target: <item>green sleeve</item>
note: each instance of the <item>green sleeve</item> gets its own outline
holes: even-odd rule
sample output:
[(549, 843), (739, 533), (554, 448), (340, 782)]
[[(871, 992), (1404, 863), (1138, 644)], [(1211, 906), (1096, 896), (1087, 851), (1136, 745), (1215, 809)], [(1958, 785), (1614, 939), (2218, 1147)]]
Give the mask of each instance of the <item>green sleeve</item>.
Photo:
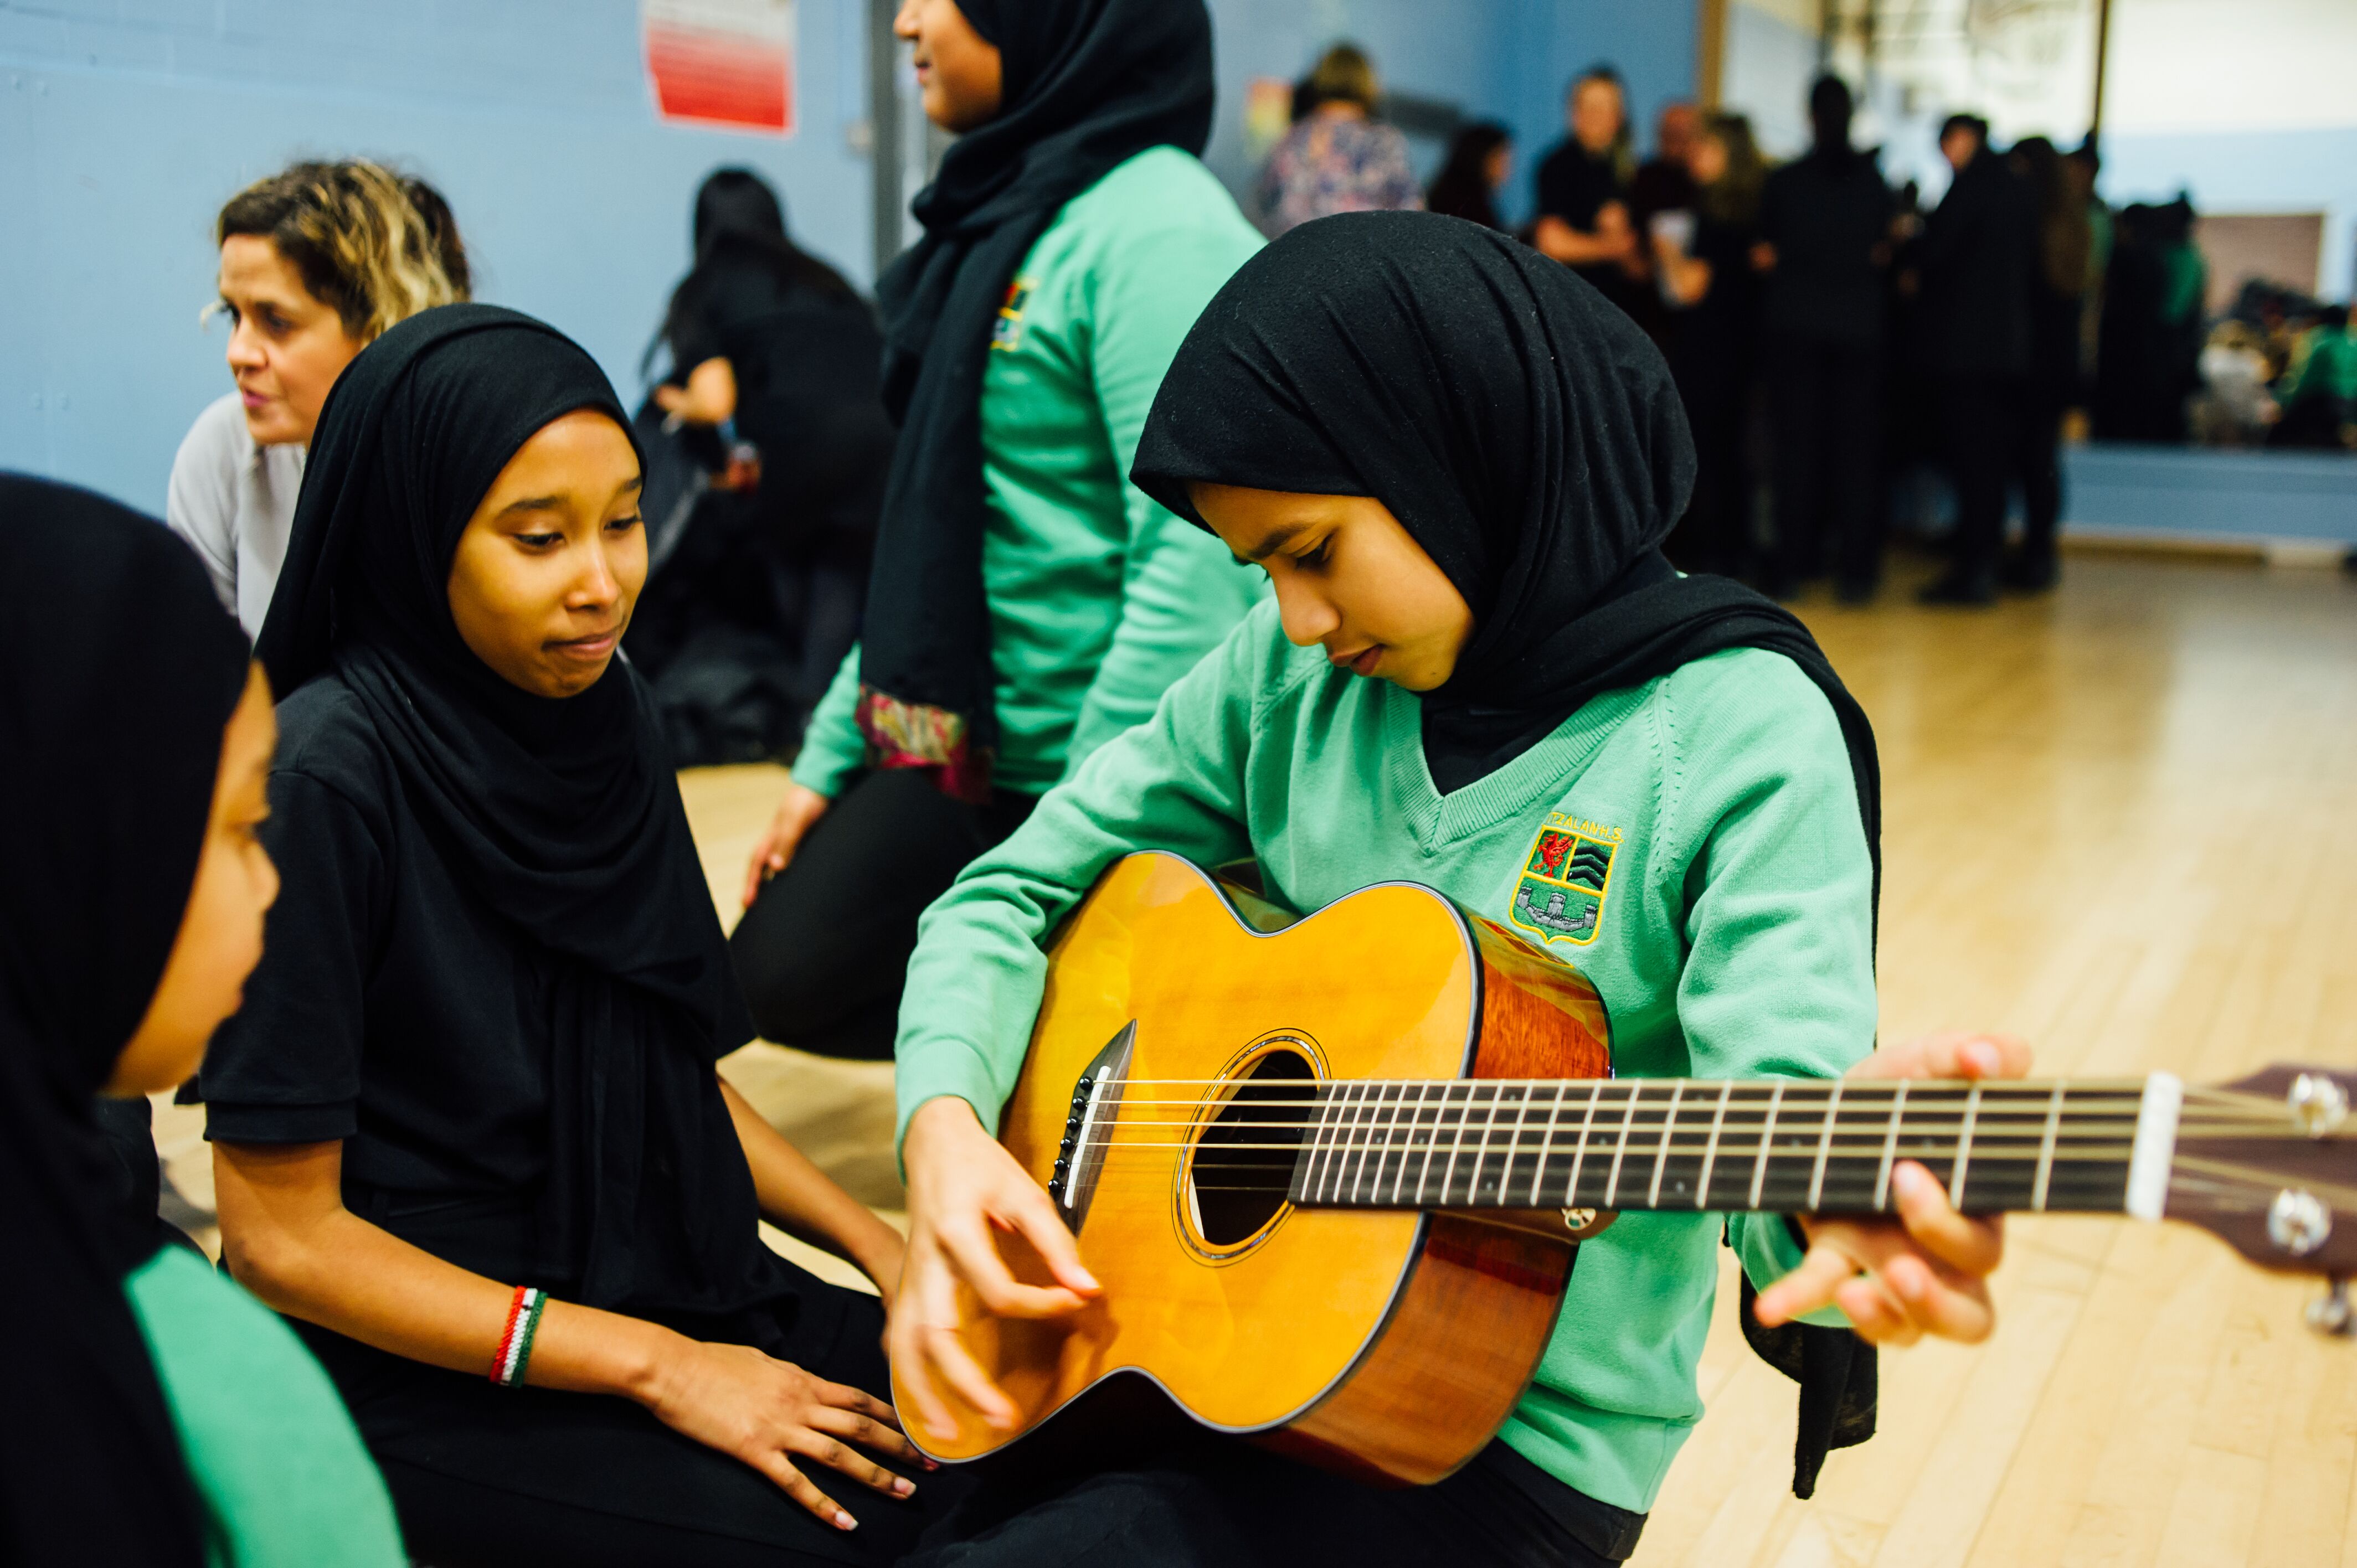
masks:
[(126, 1279), (125, 1289), (154, 1359), (190, 1471), (207, 1512), (212, 1562), (238, 1568), (403, 1568), (407, 1561), (387, 1489), (332, 1383), (282, 1321), (239, 1288), (180, 1248), (168, 1247)]
[(1087, 341), (1090, 371), (1111, 453), (1119, 472), (1127, 540), (1120, 619), (1076, 717), (1066, 765), (1067, 777), (1092, 750), (1150, 715), (1163, 693), (1225, 635), (1265, 593), (1261, 574), (1238, 572), (1221, 542), (1150, 499), (1126, 478), (1153, 399), (1182, 339), (1211, 296), (1260, 244), (1243, 223), (1198, 221), (1121, 231), (1089, 276)]
[(831, 799), (840, 794), (847, 779), (865, 762), (866, 742), (856, 722), (859, 681), (860, 647), (855, 643), (813, 713), (791, 772), (794, 781)]
[(1273, 613), (1247, 617), (1218, 650), (1177, 682), (1146, 723), (1118, 736), (1043, 798), (1025, 825), (996, 849), (973, 863), (922, 918), (901, 1004), (897, 1047), (898, 1144), (917, 1107), (949, 1094), (967, 1100), (985, 1126), (995, 1128), (1024, 1060), (1044, 987), (1046, 938), (1111, 863), (1135, 849), (1164, 848), (1209, 866), (1248, 854), (1243, 781), (1251, 746), (1254, 697), (1266, 690), (1278, 638)]
[[(1877, 1019), (1872, 953), (1872, 871), (1846, 752), (1830, 705), (1799, 668), (1780, 658), (1746, 652), (1729, 656), (1760, 663), (1760, 678), (1740, 682), (1707, 679), (1696, 665), (1670, 681), (1663, 696), (1680, 761), (1665, 791), (1662, 839), (1682, 868), (1686, 956), (1676, 1002), (1694, 1077), (1836, 1077), (1872, 1050)], [(1755, 1284), (1767, 1285), (1798, 1265), (1802, 1254), (1781, 1215), (1735, 1215), (1728, 1236)], [(1762, 1027), (1760, 998), (1775, 998), (1771, 1026)], [(1846, 1320), (1830, 1309), (1807, 1320), (1842, 1326)]]

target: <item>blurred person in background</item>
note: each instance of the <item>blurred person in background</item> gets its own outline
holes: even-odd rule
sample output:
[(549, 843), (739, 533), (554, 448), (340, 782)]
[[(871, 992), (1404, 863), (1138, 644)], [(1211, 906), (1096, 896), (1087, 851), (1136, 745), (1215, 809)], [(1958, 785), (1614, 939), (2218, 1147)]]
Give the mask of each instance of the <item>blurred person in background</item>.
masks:
[(166, 521), (199, 551), (221, 596), (250, 635), (258, 635), (285, 551), (307, 444), (329, 390), (350, 360), (390, 326), (417, 312), (469, 297), (470, 268), (447, 202), (430, 186), (361, 159), (297, 163), (231, 197), (217, 216), (219, 310), (231, 324), (226, 362), (238, 386), (200, 413), (176, 455), (167, 492)]
[(1641, 292), (1643, 305), (1636, 318), (1666, 351), (1672, 334), (1670, 298), (1662, 283), (1652, 235), (1653, 218), (1664, 212), (1693, 210), (1699, 188), (1691, 168), (1695, 144), (1702, 132), (1703, 115), (1692, 102), (1674, 101), (1662, 107), (1655, 120), (1653, 155), (1636, 168), (1629, 186), (1631, 221), (1651, 287)]
[(2080, 172), (2043, 136), (2016, 143), (2009, 158), (2015, 176), (2025, 183), (2036, 208), (2036, 255), (2028, 287), (2029, 367), (2017, 413), (2018, 477), (2024, 497), (2025, 535), (2019, 550), (2005, 558), (1999, 574), (2006, 585), (2033, 592), (2051, 588), (2059, 575), (2056, 533), (2063, 500), (2060, 453), (2065, 413), (2081, 399), (2080, 354), (2083, 294), (2093, 238)]
[(1698, 469), (1689, 507), (1663, 548), (1680, 570), (1740, 576), (1749, 567), (1749, 479), (1745, 450), (1756, 364), (1760, 286), (1751, 264), (1767, 170), (1746, 116), (1714, 113), (1702, 120), (1685, 145), (1695, 195), (1689, 207), (1655, 213), (1649, 228), (1667, 322), (1667, 357), (1695, 440)]
[(2206, 266), (2191, 239), (2195, 214), (2182, 197), (2169, 205), (2133, 204), (2119, 211), (2105, 283), (2093, 406), (2094, 433), (2099, 438), (2175, 444), (2187, 435), (2187, 399), (2199, 386), (2199, 358), (2203, 342)]
[(2258, 332), (2245, 321), (2231, 318), (2221, 322), (2212, 331), (2200, 360), (2203, 386), (2190, 413), (2193, 439), (2203, 444), (2232, 446), (2251, 445), (2265, 440), (2280, 410), (2268, 391), (2270, 365)]
[(1932, 385), (1942, 446), (1956, 489), (1958, 506), (1951, 566), (1920, 596), (1930, 604), (1986, 606), (1995, 599), (2010, 476), (2018, 446), (2019, 387), (2030, 370), (2030, 284), (2037, 265), (2038, 212), (2031, 193), (2003, 159), (1987, 149), (1987, 123), (1975, 115), (1954, 114), (1943, 126), (1940, 145), (1955, 178), (1926, 222), (1916, 261), (1920, 279), (1916, 327), (1920, 360)]
[(1641, 294), (1649, 273), (1631, 216), (1629, 189), (1634, 166), (1623, 86), (1615, 68), (1598, 63), (1574, 81), (1566, 98), (1568, 135), (1547, 155), (1536, 172), (1536, 217), (1529, 238), (1537, 250), (1567, 265), (1625, 310), (1645, 311)]
[(1092, 751), (1151, 715), (1162, 694), (1246, 614), (1262, 592), (1219, 542), (1161, 508), (1126, 478), (1140, 430), (1178, 345), (1211, 297), (1263, 242), (1199, 155), (1210, 134), (1213, 100), (1211, 17), (1199, 0), (906, 0), (896, 27), (911, 42), (928, 117), (960, 136), (913, 209), (927, 234), (878, 284), (887, 345), (883, 392), (900, 423), (860, 639), (813, 719), (777, 813), (751, 855), (730, 951), (764, 1037), (833, 1056), (888, 1059), (918, 918), (970, 861), (1004, 840)]
[(693, 219), (694, 265), (674, 292), (647, 362), (667, 350), (672, 369), (651, 396), (670, 419), (705, 435), (689, 447), (719, 472), (720, 495), (705, 498), (665, 554), (633, 625), (629, 650), (652, 682), (681, 766), (764, 758), (789, 747), (855, 640), (895, 435), (878, 391), (882, 340), (870, 307), (835, 270), (792, 242), (777, 194), (750, 169), (716, 170), (697, 190)]
[(2346, 303), (2325, 306), (2315, 326), (2298, 337), (2280, 401), (2283, 414), (2269, 436), (2269, 445), (2290, 447), (2357, 447), (2357, 338), (2350, 331), (2350, 310)]
[(1272, 238), (1301, 223), (1337, 212), (1421, 209), (1422, 203), (1403, 134), (1373, 118), (1381, 100), (1380, 83), (1369, 57), (1353, 44), (1340, 43), (1327, 49), (1307, 80), (1307, 109), (1269, 156), (1254, 191), (1255, 216), (1263, 231)]
[(1510, 131), (1500, 123), (1485, 121), (1462, 126), (1456, 134), (1442, 167), (1425, 194), (1426, 209), (1461, 218), (1495, 230), (1505, 229), (1496, 205), (1497, 196), (1511, 177), (1512, 145)]
[(1850, 145), (1853, 97), (1844, 81), (1827, 75), (1813, 84), (1809, 104), (1813, 140), (1809, 153), (1767, 176), (1753, 263), (1767, 275), (1762, 314), (1762, 372), (1776, 448), (1772, 475), (1775, 543), (1763, 585), (1773, 594), (1787, 594), (1824, 570), (1825, 543), (1831, 540), (1837, 593), (1849, 603), (1870, 598), (1880, 577), (1880, 517), (1875, 496), (1886, 316), (1885, 276), (1897, 207), (1871, 156)]

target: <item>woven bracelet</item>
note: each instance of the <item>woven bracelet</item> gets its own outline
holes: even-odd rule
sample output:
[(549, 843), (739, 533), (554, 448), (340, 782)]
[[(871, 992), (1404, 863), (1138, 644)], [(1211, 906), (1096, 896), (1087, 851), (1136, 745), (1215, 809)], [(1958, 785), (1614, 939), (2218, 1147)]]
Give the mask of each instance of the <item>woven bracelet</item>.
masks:
[(523, 1384), (536, 1327), (548, 1299), (545, 1293), (533, 1287), (519, 1286), (515, 1291), (490, 1378), (499, 1386), (513, 1388)]

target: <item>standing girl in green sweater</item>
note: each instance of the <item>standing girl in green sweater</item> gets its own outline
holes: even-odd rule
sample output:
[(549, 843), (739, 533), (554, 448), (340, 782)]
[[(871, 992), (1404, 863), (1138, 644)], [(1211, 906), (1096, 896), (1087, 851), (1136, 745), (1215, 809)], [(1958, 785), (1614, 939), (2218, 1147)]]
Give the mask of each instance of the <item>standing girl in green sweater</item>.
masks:
[(1197, 155), (1209, 136), (1212, 102), (1210, 20), (1200, 0), (904, 0), (896, 30), (911, 43), (928, 115), (961, 136), (914, 207), (927, 235), (881, 278), (887, 406), (902, 426), (884, 503), (862, 639), (813, 716), (784, 800), (752, 857), (731, 955), (763, 1036), (828, 1055), (884, 1058), (919, 915), (973, 856), (997, 842), (1088, 752), (1150, 714), (1158, 697), (1241, 618), (1257, 594), (1216, 544), (1124, 480), (1156, 388), (1198, 311), (1261, 242)]
[[(958, 1288), (1004, 1315), (1046, 1317), (1074, 1310), (1097, 1288), (1044, 1195), (988, 1135), (1015, 1081), (1043, 989), (1048, 934), (1110, 863), (1133, 849), (1169, 849), (1206, 865), (1252, 854), (1274, 897), (1304, 911), (1391, 878), (1426, 883), (1587, 974), (1609, 1009), (1617, 1074), (1718, 1077), (2020, 1073), (2027, 1054), (2013, 1043), (1954, 1036), (1873, 1054), (1877, 777), (1866, 720), (1798, 622), (1732, 583), (1675, 575), (1656, 550), (1687, 500), (1695, 458), (1661, 356), (1587, 285), (1500, 235), (1429, 214), (1352, 214), (1303, 226), (1246, 265), (1203, 313), (1157, 398), (1133, 476), (1268, 575), (1275, 595), (1168, 695), (1150, 722), (1101, 749), (926, 914), (900, 1015), (898, 1075), (913, 1233), (889, 1337), (915, 1421), (940, 1428), (944, 1385), (992, 1419), (1013, 1414), (956, 1337)], [(1903, 1164), (1894, 1178), (1904, 1219), (1873, 1222), (1746, 1215), (1631, 1213), (1583, 1248), (1553, 1343), (1497, 1442), (1434, 1487), (1380, 1492), (1217, 1438), (1194, 1438), (1082, 1475), (1034, 1473), (974, 1495), (954, 1562), (1051, 1562), (1088, 1550), (1124, 1563), (1328, 1561), (1593, 1563), (1627, 1557), (1674, 1453), (1702, 1412), (1694, 1373), (1708, 1325), (1722, 1233), (1760, 1287), (1759, 1323), (1847, 1323), (1870, 1340), (1985, 1337), (1998, 1229), (1956, 1217), (1927, 1171)], [(992, 1244), (993, 1229), (1019, 1229), (1051, 1263), (1055, 1284), (1017, 1285)], [(1546, 832), (1578, 839), (1569, 873), (1535, 875)]]

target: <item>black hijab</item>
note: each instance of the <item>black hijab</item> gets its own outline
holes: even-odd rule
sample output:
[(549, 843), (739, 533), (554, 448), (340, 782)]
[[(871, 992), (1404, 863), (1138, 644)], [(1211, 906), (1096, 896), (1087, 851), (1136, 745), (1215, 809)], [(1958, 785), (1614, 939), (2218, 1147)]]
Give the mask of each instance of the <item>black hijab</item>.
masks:
[(877, 292), (887, 327), (883, 389), (888, 409), (903, 427), (888, 482), (862, 639), (860, 721), (877, 766), (939, 768), (942, 789), (962, 800), (986, 800), (996, 737), (989, 619), (980, 562), (986, 513), (979, 402), (991, 334), (1017, 267), (1064, 204), (1133, 155), (1165, 143), (1199, 154), (1210, 134), (1213, 93), (1210, 22), (1201, 0), (963, 0), (964, 16), (1002, 54), (1003, 111), (953, 145), (912, 208), (927, 233), (884, 274)]
[(91, 493), (14, 476), (0, 478), (0, 821), (11, 824), (6, 875), (0, 877), (0, 1249), (11, 1283), (0, 1294), (0, 1339), (9, 1349), (0, 1438), (0, 1561), (31, 1564), (196, 1564), (202, 1560), (197, 1503), (151, 1361), (124, 1292), (124, 1275), (156, 1251), (157, 1229), (105, 1200), (120, 1184), (92, 1114), (93, 1101), (152, 1000), (183, 919), (203, 845), (226, 726), (247, 682), (248, 648), (188, 548), (159, 524)]
[[(412, 317), (376, 339), (339, 376), (313, 436), (288, 550), (258, 651), (282, 694), (332, 669), (366, 708), (409, 800), (461, 880), (538, 945), (576, 961), (556, 1003), (548, 1183), (541, 1215), (553, 1246), (578, 1263), (580, 1298), (595, 1305), (704, 1306), (743, 1294), (736, 1222), (754, 1235), (749, 1180), (740, 1158), (709, 1163), (714, 1059), (752, 1036), (646, 687), (622, 659), (588, 690), (565, 700), (532, 695), (490, 671), (463, 642), (449, 611), (447, 583), (457, 545), (476, 507), (515, 452), (546, 424), (578, 409), (601, 413), (627, 435), (630, 425), (596, 362), (555, 329), (511, 310), (457, 304)], [(674, 1211), (688, 1244), (687, 1279), (639, 1255), (637, 1222), (649, 1203)], [(651, 1167), (678, 1190), (650, 1200)]]
[[(1372, 496), (1387, 507), (1468, 601), (1476, 626), (1449, 681), (1423, 697), (1423, 746), (1436, 786), (1452, 791), (1506, 765), (1598, 694), (1633, 686), (1727, 648), (1760, 648), (1789, 657), (1825, 694), (1846, 741), (1879, 901), (1879, 782), (1872, 728), (1803, 623), (1770, 600), (1725, 577), (1678, 575), (1657, 548), (1684, 510), (1695, 478), (1695, 452), (1679, 398), (1661, 353), (1630, 318), (1572, 272), (1505, 236), (1436, 213), (1370, 212), (1333, 216), (1293, 229), (1246, 263), (1215, 296), (1180, 347), (1145, 424), (1132, 478), (1163, 505), (1200, 523), (1187, 489), (1195, 479), (1284, 491)], [(1802, 1326), (1760, 1348), (1778, 1366), (1817, 1369), (1805, 1383), (1795, 1487), (1805, 1497), (1826, 1449), (1872, 1432), (1874, 1358), (1852, 1335)]]

